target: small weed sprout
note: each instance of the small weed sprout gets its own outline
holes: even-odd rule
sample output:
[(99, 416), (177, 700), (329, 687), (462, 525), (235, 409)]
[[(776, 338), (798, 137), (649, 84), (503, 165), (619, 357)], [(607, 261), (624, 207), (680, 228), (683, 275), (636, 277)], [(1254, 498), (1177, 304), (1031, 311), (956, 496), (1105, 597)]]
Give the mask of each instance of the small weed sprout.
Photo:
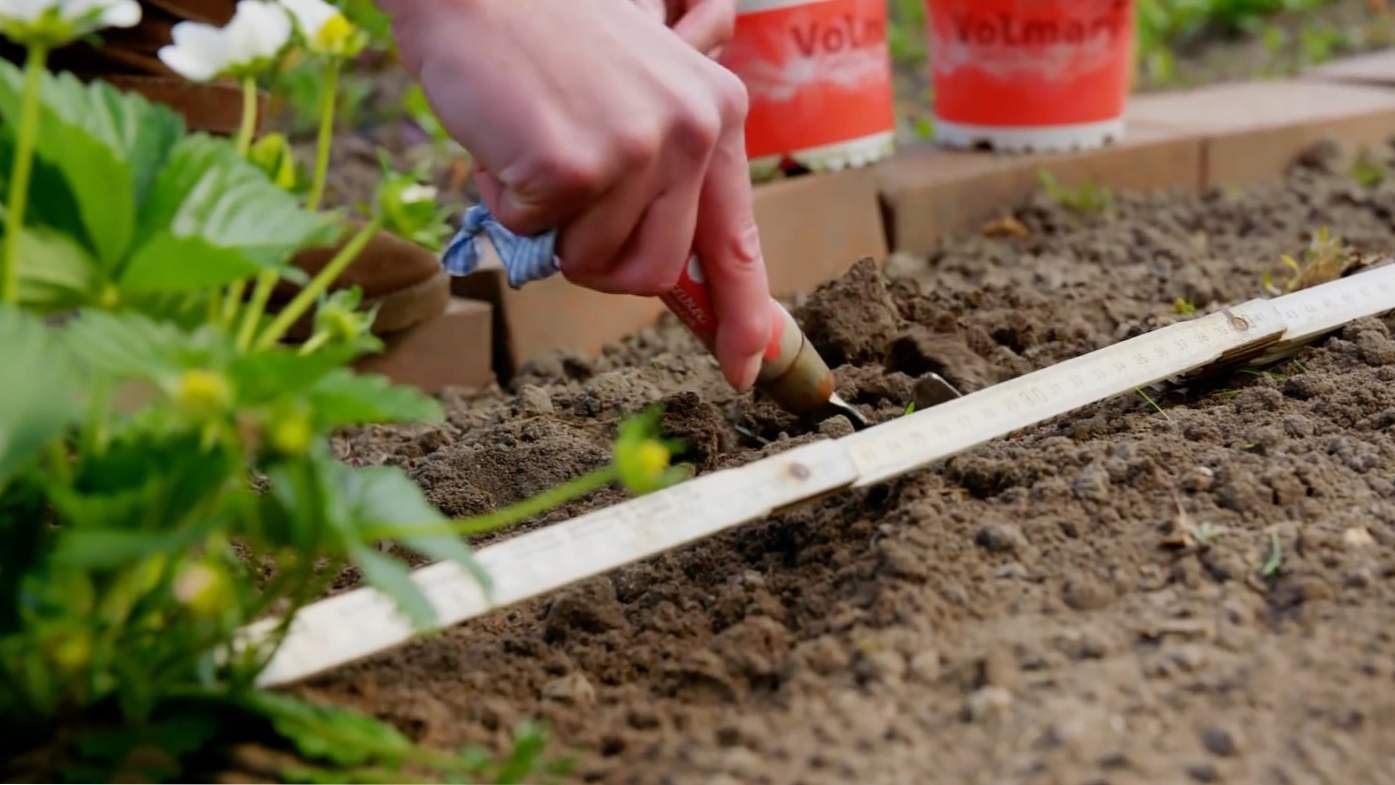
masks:
[(1176, 314), (1180, 316), (1191, 316), (1195, 314), (1197, 309), (1195, 305), (1187, 299), (1179, 296), (1173, 301), (1173, 309)]
[(1049, 171), (1039, 169), (1038, 177), (1043, 190), (1048, 199), (1071, 212), (1081, 216), (1095, 216), (1103, 214), (1113, 207), (1113, 195), (1110, 190), (1090, 180), (1086, 180), (1073, 187), (1064, 185)]
[(1368, 189), (1377, 189), (1390, 177), (1390, 171), (1387, 165), (1367, 149), (1363, 149), (1352, 164), (1351, 177), (1360, 185)]
[(1149, 395), (1147, 391), (1140, 387), (1135, 389), (1138, 395), (1155, 411), (1165, 419), (1170, 421), (1172, 419), (1165, 409), (1163, 409), (1155, 399)]
[(1281, 256), (1280, 262), (1289, 275), (1280, 283), (1276, 281), (1271, 270), (1265, 272), (1262, 282), (1265, 292), (1276, 296), (1301, 290), (1340, 278), (1356, 259), (1339, 236), (1333, 235), (1325, 225), (1314, 233), (1307, 249), (1303, 252), (1301, 261), (1288, 254)]
[(1209, 522), (1204, 522), (1198, 525), (1191, 526), (1185, 531), (1200, 548), (1208, 548), (1227, 531), (1223, 528)]
[(1277, 532), (1271, 532), (1269, 539), (1269, 552), (1267, 558), (1258, 569), (1258, 574), (1262, 577), (1268, 579), (1275, 577), (1282, 568), (1284, 554), (1281, 540)]

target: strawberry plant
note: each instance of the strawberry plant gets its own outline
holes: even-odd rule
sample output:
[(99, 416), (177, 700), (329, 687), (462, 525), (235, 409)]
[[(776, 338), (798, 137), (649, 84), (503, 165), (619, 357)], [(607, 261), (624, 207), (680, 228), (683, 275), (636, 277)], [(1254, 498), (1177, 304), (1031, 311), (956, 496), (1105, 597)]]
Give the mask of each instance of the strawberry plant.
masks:
[[(258, 691), (253, 685), (300, 607), (316, 599), (350, 566), (419, 625), (433, 622), (433, 608), (410, 578), (407, 564), (378, 547), (384, 539), (430, 559), (460, 562), (488, 585), (459, 534), (505, 526), (616, 480), (641, 493), (678, 478), (650, 417), (624, 426), (613, 467), (479, 520), (447, 521), (398, 468), (347, 466), (333, 459), (327, 438), (335, 429), (366, 422), (436, 421), (442, 414), (434, 399), (348, 369), (355, 357), (378, 348), (356, 291), (328, 293), (330, 285), (383, 224), (406, 224), (424, 232), (436, 214), (419, 208), (401, 180), (389, 180), (373, 216), (347, 232), (338, 220), (306, 208), (267, 176), (286, 171), (272, 144), (257, 148), (248, 130), (231, 141), (187, 133), (174, 113), (105, 85), (47, 73), (41, 55), (61, 23), (80, 34), (90, 25), (69, 23), (62, 9), (40, 19), (41, 36), (24, 69), (0, 62), (0, 168), (6, 179), (4, 275), (0, 275), (0, 723), (10, 775), (165, 779), (228, 764), (218, 753), (235, 741), (255, 741), (289, 755), (275, 776), (312, 780), (401, 778), (402, 766), (456, 778), (529, 776), (538, 761), (536, 731), (519, 738), (523, 754), (502, 768), (471, 755), (420, 749), (392, 729), (366, 718)], [(288, 261), (298, 249), (341, 240), (336, 257), (310, 280)], [(267, 292), (281, 278), (303, 283), (300, 294), (276, 314), (266, 313)], [(250, 645), (237, 634), (245, 624), (270, 614), (282, 619), (275, 635)], [(298, 347), (281, 341), (289, 327), (316, 306), (313, 337)], [(271, 4), (250, 0), (267, 35), (281, 35)], [(33, 42), (0, 6), (0, 29), (22, 42)], [(250, 73), (222, 60), (207, 72)], [(275, 47), (264, 43), (248, 49), (261, 60)], [(310, 199), (324, 183), (321, 157)], [(299, 8), (300, 25), (316, 10)]]

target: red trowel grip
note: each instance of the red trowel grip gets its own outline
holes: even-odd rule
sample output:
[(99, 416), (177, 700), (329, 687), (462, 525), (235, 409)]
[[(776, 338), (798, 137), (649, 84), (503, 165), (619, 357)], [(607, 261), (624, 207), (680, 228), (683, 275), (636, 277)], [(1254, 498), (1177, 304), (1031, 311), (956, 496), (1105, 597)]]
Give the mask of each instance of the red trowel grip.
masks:
[[(833, 392), (834, 380), (832, 374), (784, 307), (772, 299), (770, 303), (772, 318), (771, 339), (766, 349), (757, 383), (785, 408), (798, 413), (813, 411), (827, 404)], [(709, 288), (699, 260), (693, 255), (685, 266), (675, 288), (659, 298), (711, 351), (715, 346), (718, 323)]]

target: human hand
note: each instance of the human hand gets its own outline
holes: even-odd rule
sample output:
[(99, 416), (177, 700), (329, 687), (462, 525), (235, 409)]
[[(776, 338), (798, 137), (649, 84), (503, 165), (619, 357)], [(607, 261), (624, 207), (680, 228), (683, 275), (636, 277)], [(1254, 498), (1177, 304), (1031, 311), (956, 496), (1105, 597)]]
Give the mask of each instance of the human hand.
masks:
[[(675, 32), (656, 26), (650, 11), (613, 0), (568, 0), (541, 5), (508, 0), (381, 0), (391, 17), (405, 65), (416, 75), (446, 129), (472, 153), (479, 166), (478, 182), (486, 205), (507, 229), (525, 235), (560, 227), (558, 253), (563, 274), (574, 283), (605, 292), (655, 296), (673, 288), (690, 253), (698, 253), (709, 283), (719, 326), (714, 351), (730, 383), (743, 390), (753, 383), (772, 330), (767, 280), (754, 220), (744, 140), (746, 92), (738, 78), (706, 57)], [(678, 23), (698, 44), (720, 40), (722, 26), (710, 22), (730, 0), (682, 0), (664, 5), (684, 12)]]
[(736, 0), (632, 0), (639, 6), (660, 20), (694, 48), (715, 59), (733, 35), (736, 16)]

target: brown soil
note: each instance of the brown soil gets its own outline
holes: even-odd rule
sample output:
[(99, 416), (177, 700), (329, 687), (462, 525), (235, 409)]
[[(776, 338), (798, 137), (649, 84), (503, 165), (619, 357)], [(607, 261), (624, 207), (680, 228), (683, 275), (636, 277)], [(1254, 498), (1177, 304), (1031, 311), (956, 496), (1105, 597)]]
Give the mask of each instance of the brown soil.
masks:
[[(844, 493), (470, 623), (299, 687), (305, 696), (368, 710), (432, 745), (503, 744), (509, 727), (524, 716), (546, 719), (582, 781), (769, 783), (1364, 783), (1395, 782), (1395, 318), (1363, 319), (1269, 373), (1241, 373), (1162, 398), (1163, 415), (1135, 396), (1114, 399), (867, 491)], [(1316, 155), (1281, 186), (1242, 193), (1119, 198), (1109, 215), (1077, 216), (1040, 201), (1015, 210), (1029, 237), (959, 239), (928, 259), (894, 259), (885, 278), (867, 264), (813, 295), (798, 311), (828, 357), (855, 363), (838, 369), (845, 394), (871, 416), (893, 418), (906, 406), (917, 375), (936, 369), (971, 390), (1173, 322), (1177, 297), (1205, 310), (1260, 295), (1262, 275), (1324, 224), (1364, 254), (1395, 248), (1395, 188), (1360, 189)], [(339, 444), (349, 460), (406, 465), (446, 512), (468, 514), (533, 493), (603, 462), (618, 417), (659, 399), (671, 430), (688, 440), (700, 470), (734, 465), (818, 436), (846, 432), (844, 420), (807, 425), (725, 390), (713, 365), (675, 325), (643, 332), (594, 360), (560, 356), (533, 366), (506, 391), (450, 399), (447, 426), (360, 431)], [(619, 499), (608, 491), (547, 519)]]

